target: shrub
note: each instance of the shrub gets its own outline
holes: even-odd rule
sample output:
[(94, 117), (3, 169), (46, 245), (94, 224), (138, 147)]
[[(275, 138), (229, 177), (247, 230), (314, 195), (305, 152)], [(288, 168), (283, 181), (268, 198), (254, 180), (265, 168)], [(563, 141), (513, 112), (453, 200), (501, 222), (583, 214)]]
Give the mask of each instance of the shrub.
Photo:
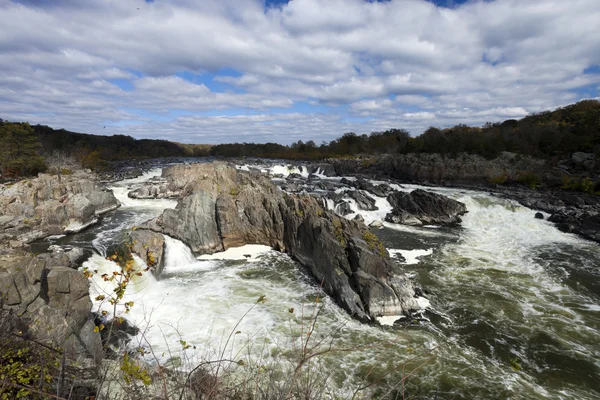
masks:
[(541, 182), (540, 177), (536, 174), (532, 172), (528, 171), (524, 171), (526, 172), (522, 172), (517, 176), (516, 181), (527, 186), (531, 189), (534, 190), (540, 187), (541, 186)]
[(508, 178), (506, 174), (502, 174), (494, 176), (488, 178), (488, 182), (491, 184), (497, 185), (501, 185), (505, 184)]
[(378, 252), (380, 255), (385, 256), (386, 254), (386, 250), (383, 244), (375, 234), (368, 230), (365, 230), (362, 236), (365, 241), (371, 250), (374, 251)]

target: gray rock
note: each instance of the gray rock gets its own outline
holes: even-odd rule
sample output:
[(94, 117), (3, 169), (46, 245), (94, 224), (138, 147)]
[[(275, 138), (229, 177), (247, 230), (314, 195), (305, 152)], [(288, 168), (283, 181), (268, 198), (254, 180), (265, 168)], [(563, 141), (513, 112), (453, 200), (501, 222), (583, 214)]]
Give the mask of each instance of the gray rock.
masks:
[(165, 243), (163, 235), (149, 230), (142, 229), (138, 229), (129, 233), (129, 240), (132, 245), (131, 250), (147, 263), (156, 278), (160, 276), (164, 268), (164, 259)]
[(168, 209), (156, 220), (156, 224), (161, 227), (163, 233), (180, 240), (187, 244), (193, 252), (200, 253), (212, 253), (222, 251), (223, 247), (215, 216), (216, 202), (213, 196), (209, 192), (199, 189), (180, 200), (180, 201), (174, 210)]
[(396, 192), (388, 196), (388, 200), (393, 207), (392, 212), (386, 215), (386, 221), (396, 223), (410, 225), (435, 224), (448, 225), (454, 225), (461, 222), (460, 216), (468, 212), (464, 204), (449, 198), (445, 196), (418, 189), (410, 193), (402, 192)]
[(40, 174), (37, 178), (21, 181), (9, 187), (0, 186), (0, 242), (14, 240), (26, 243), (51, 235), (69, 232), (77, 232), (98, 221), (98, 216), (116, 208), (120, 205), (112, 193), (106, 190), (98, 183), (93, 175), (78, 172), (72, 175), (64, 175), (59, 182), (57, 175)]
[(371, 211), (378, 210), (378, 208), (375, 204), (375, 200), (370, 196), (359, 190), (351, 190), (346, 192), (347, 196), (355, 200), (357, 205), (360, 210)]
[(198, 165), (169, 171), (168, 175), (175, 183), (184, 181), (178, 174), (194, 175), (193, 185), (195, 189), (182, 199), (175, 210), (168, 210), (144, 227), (181, 239), (196, 253), (208, 253), (248, 244), (264, 244), (287, 253), (304, 267), (333, 299), (356, 318), (366, 321), (381, 315), (404, 313), (409, 314), (414, 305), (412, 285), (406, 280), (394, 278), (392, 263), (387, 252), (379, 240), (359, 221), (348, 221), (329, 211), (323, 209), (321, 199), (306, 195), (288, 195), (277, 188), (268, 178), (255, 174), (237, 171), (220, 163)]
[(542, 213), (538, 212), (535, 214), (535, 218), (538, 219), (544, 219), (544, 215)]
[(595, 159), (595, 154), (593, 153), (576, 152), (572, 154), (571, 159), (574, 164), (579, 165), (580, 165), (587, 161), (594, 161)]
[(80, 272), (67, 266), (52, 265), (62, 259), (69, 264), (69, 259), (64, 251), (50, 254), (43, 254), (35, 257), (10, 255), (0, 258), (0, 295), (2, 308), (13, 312), (21, 318), (29, 335), (35, 340), (50, 345), (64, 348), (70, 357), (77, 360), (91, 358), (98, 363), (103, 355), (99, 334), (94, 329), (91, 312), (92, 303), (89, 297), (89, 282)]

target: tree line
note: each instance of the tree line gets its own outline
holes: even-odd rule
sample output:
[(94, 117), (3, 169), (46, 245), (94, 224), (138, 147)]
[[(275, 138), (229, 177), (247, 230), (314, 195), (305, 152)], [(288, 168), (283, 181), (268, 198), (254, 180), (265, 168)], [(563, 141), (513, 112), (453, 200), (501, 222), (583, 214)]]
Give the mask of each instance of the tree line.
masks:
[(123, 135), (103, 136), (71, 132), (63, 129), (56, 130), (48, 126), (17, 123), (0, 120), (0, 170), (3, 175), (31, 175), (44, 170), (44, 157), (58, 151), (72, 157), (84, 167), (94, 169), (106, 168), (111, 161), (141, 158), (214, 156), (219, 157), (254, 157), (308, 160), (371, 154), (439, 153), (449, 155), (464, 153), (477, 154), (490, 159), (506, 151), (548, 159), (558, 159), (577, 151), (594, 153), (600, 156), (600, 102), (596, 100), (585, 100), (556, 110), (532, 114), (519, 120), (510, 119), (500, 123), (487, 123), (481, 127), (474, 127), (461, 124), (445, 129), (430, 127), (419, 136), (413, 137), (407, 131), (400, 128), (360, 135), (350, 132), (334, 140), (317, 145), (314, 141), (298, 141), (290, 145), (283, 145), (276, 143), (238, 143), (214, 145), (189, 145), (163, 140), (137, 139)]
[(374, 132), (369, 135), (358, 135), (352, 132), (346, 133), (337, 139), (317, 145), (314, 141), (298, 141), (289, 146), (285, 146), (274, 143), (259, 144), (247, 143), (221, 144), (211, 147), (209, 153), (214, 156), (237, 157), (241, 156), (301, 159), (314, 159), (372, 154), (438, 153), (449, 155), (464, 153), (477, 154), (489, 159), (497, 157), (501, 152), (506, 151), (547, 159), (558, 158), (577, 151), (595, 153), (600, 156), (600, 102), (596, 100), (586, 100), (556, 110), (532, 114), (520, 120), (510, 119), (500, 123), (487, 123), (481, 127), (474, 127), (461, 124), (448, 128), (430, 127), (419, 136), (411, 137), (408, 131), (401, 129), (392, 129), (381, 132)]

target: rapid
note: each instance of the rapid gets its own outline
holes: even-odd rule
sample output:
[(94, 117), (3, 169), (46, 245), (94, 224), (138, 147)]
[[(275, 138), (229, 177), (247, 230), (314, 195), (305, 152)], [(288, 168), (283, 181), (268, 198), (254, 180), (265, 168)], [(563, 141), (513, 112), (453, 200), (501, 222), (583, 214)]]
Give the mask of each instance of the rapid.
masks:
[[(336, 389), (332, 397), (351, 398), (354, 388), (379, 380), (393, 383), (410, 374), (406, 381), (407, 390), (414, 398), (465, 399), (600, 399), (600, 246), (560, 231), (547, 221), (534, 218), (534, 211), (483, 192), (443, 188), (425, 188), (465, 203), (468, 211), (459, 227), (409, 227), (382, 222), (391, 207), (385, 198), (376, 198), (378, 211), (361, 211), (348, 199), (353, 211), (347, 218), (360, 214), (367, 224), (378, 221), (383, 227), (373, 230), (426, 294), (420, 318), (379, 327), (356, 322), (332, 302), (291, 258), (263, 246), (246, 246), (220, 254), (196, 258), (184, 244), (167, 236), (165, 270), (158, 280), (148, 274), (132, 281), (124, 299), (135, 303), (125, 318), (142, 329), (130, 346), (150, 346), (159, 361), (184, 369), (197, 360), (244, 357), (263, 360), (279, 355), (296, 343), (298, 332), (305, 329), (316, 309), (322, 307), (317, 318), (314, 340), (331, 337), (334, 350), (324, 356), (324, 364), (330, 372), (330, 384)], [(140, 200), (128, 198), (126, 193), (162, 171), (158, 168), (138, 178), (118, 182), (111, 188), (123, 206), (103, 219), (101, 225), (55, 241), (60, 244), (88, 247), (95, 252), (82, 266), (101, 272), (92, 278), (91, 293), (96, 309), (115, 310), (94, 298), (113, 289), (98, 276), (120, 268), (106, 257), (110, 248), (123, 241), (128, 230), (176, 205), (175, 200)], [(307, 167), (292, 169), (276, 165), (264, 171), (281, 174), (292, 173), (308, 177)], [(391, 184), (398, 190), (410, 191), (420, 186)], [(143, 261), (136, 258), (137, 269), (145, 269)], [(326, 206), (336, 209), (330, 200)], [(382, 322), (391, 324), (394, 318)]]

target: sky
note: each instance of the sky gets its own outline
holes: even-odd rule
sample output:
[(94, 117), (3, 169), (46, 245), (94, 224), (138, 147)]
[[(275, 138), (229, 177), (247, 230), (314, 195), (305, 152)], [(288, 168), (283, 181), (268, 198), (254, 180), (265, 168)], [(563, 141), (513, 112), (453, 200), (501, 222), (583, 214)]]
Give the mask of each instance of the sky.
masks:
[(473, 125), (502, 121), (600, 96), (600, 0), (266, 0), (0, 0), (0, 118), (95, 134), (124, 134), (139, 138), (157, 138), (189, 143), (274, 142), (288, 144), (300, 140), (329, 141), (347, 132), (362, 134), (400, 127), (417, 136), (429, 126), (446, 127), (461, 123)]

